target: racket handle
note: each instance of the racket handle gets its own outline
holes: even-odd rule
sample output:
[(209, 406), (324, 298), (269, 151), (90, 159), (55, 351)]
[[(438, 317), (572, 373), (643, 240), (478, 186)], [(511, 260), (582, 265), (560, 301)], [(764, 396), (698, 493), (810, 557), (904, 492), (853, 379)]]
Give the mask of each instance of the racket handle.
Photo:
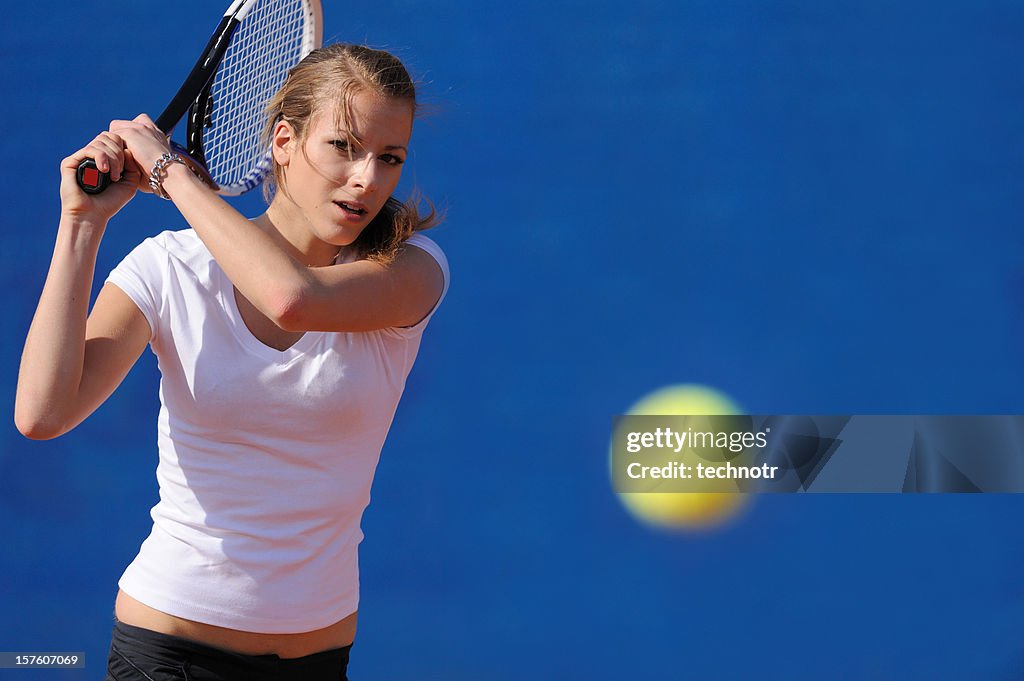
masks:
[(77, 183), (84, 192), (88, 194), (99, 194), (106, 190), (110, 183), (110, 178), (109, 173), (100, 172), (97, 167), (95, 162), (92, 158), (87, 158), (81, 162), (77, 170)]

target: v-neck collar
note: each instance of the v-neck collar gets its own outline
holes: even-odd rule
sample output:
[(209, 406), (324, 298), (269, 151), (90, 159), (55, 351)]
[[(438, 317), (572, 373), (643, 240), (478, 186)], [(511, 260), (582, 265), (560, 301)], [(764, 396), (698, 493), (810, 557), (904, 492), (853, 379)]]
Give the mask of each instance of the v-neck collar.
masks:
[(265, 344), (253, 335), (246, 325), (236, 301), (234, 285), (219, 265), (215, 265), (219, 275), (220, 287), (219, 293), (224, 307), (227, 311), (231, 329), (241, 345), (249, 352), (274, 363), (284, 364), (289, 363), (302, 356), (322, 338), (323, 332), (307, 331), (291, 346), (283, 350), (279, 350)]

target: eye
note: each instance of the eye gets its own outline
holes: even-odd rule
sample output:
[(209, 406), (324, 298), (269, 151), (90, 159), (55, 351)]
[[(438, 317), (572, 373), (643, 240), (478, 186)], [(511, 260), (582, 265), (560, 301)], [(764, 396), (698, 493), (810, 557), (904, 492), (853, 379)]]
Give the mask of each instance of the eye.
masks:
[(348, 141), (343, 139), (338, 139), (330, 141), (334, 147), (340, 151), (346, 151), (346, 152), (350, 150), (350, 146)]
[(389, 165), (396, 166), (400, 165), (404, 163), (404, 159), (398, 156), (391, 154), (384, 154), (379, 158)]

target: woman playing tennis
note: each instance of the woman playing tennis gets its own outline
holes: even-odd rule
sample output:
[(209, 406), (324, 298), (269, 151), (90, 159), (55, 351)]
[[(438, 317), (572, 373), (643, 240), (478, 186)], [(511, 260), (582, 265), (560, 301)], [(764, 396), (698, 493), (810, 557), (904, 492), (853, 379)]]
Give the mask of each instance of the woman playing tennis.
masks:
[[(119, 681), (170, 678), (200, 680), (343, 679), (356, 629), (360, 516), (367, 505), (373, 473), (425, 326), (448, 288), (448, 266), (440, 248), (420, 233), (434, 221), (392, 197), (406, 159), (416, 105), (414, 85), (401, 62), (388, 53), (350, 45), (334, 45), (312, 52), (293, 72), (270, 104), (266, 131), (273, 158), (273, 197), (265, 214), (248, 221), (173, 156), (166, 139), (147, 116), (112, 123), (109, 130), (62, 162), (62, 211), (50, 270), (26, 341), (18, 384), (15, 421), (24, 435), (44, 440), (74, 429), (112, 393), (148, 344), (157, 356), (161, 373), (157, 476), (161, 498), (152, 510), (153, 530), (119, 581), (107, 678)], [(98, 247), (108, 222), (139, 188), (172, 199), (192, 229), (163, 232), (137, 246), (111, 273), (89, 314), (88, 301)], [(75, 184), (76, 167), (89, 156), (114, 182), (104, 194), (86, 195)]]

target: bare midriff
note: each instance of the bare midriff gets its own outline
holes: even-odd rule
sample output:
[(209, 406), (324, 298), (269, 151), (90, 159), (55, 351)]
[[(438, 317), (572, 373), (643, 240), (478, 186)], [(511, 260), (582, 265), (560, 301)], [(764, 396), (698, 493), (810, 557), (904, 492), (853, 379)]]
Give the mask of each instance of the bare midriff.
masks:
[(126, 624), (195, 641), (199, 643), (248, 655), (275, 654), (282, 658), (296, 658), (327, 650), (348, 646), (353, 642), (356, 630), (357, 613), (353, 613), (345, 618), (329, 626), (309, 632), (284, 634), (255, 633), (220, 627), (185, 619), (151, 608), (119, 590), (115, 604), (115, 614), (118, 620)]

